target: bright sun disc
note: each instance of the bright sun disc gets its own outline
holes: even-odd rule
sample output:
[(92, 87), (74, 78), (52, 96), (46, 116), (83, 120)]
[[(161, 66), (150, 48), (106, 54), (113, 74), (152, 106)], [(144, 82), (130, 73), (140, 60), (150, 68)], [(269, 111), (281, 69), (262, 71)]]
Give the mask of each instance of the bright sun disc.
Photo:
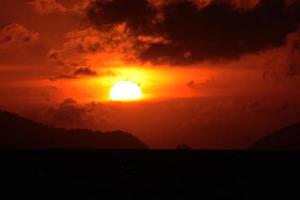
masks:
[(142, 98), (142, 92), (140, 88), (136, 83), (129, 81), (119, 81), (115, 84), (114, 84), (112, 88), (111, 87), (110, 96), (111, 100), (116, 101), (131, 101), (138, 100)]

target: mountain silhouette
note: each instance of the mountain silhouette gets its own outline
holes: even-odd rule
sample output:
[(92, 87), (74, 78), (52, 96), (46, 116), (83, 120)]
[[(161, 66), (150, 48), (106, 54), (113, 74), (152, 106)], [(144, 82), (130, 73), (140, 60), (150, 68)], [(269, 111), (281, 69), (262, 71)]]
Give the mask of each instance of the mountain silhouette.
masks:
[(104, 132), (94, 131), (86, 129), (73, 129), (69, 130), (60, 128), (56, 128), (44, 125), (19, 116), (19, 115), (7, 112), (0, 111), (0, 148), (48, 148), (77, 149), (148, 149), (147, 145), (142, 142), (131, 134), (122, 131)]
[(281, 129), (259, 140), (252, 145), (251, 149), (260, 150), (300, 150), (300, 123), (298, 123)]

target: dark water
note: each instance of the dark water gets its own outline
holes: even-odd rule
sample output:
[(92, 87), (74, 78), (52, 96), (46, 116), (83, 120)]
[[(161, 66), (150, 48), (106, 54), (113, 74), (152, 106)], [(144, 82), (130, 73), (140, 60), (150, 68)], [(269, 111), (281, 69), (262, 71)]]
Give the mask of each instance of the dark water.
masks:
[(12, 198), (16, 197), (40, 199), (50, 198), (55, 199), (72, 199), (76, 198), (83, 199), (198, 199), (225, 198), (250, 199), (263, 198), (268, 199), (278, 197), (285, 198), (291, 195), (300, 197), (300, 152), (271, 152), (237, 151), (127, 151), (55, 150), (0, 150), (1, 166), (0, 177), (2, 194), (6, 193)]

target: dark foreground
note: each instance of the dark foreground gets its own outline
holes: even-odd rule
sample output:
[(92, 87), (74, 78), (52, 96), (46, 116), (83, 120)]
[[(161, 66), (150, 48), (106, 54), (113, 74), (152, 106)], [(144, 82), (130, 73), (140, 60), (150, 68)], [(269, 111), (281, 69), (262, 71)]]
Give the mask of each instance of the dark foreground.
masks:
[(258, 152), (236, 151), (111, 151), (39, 150), (0, 150), (1, 166), (0, 176), (1, 186), (1, 195), (8, 194), (12, 199), (16, 197), (40, 199), (71, 199), (76, 198), (87, 199), (192, 199), (226, 197), (241, 199), (271, 198), (280, 197), (285, 198), (289, 196), (300, 197), (300, 153), (294, 152)]

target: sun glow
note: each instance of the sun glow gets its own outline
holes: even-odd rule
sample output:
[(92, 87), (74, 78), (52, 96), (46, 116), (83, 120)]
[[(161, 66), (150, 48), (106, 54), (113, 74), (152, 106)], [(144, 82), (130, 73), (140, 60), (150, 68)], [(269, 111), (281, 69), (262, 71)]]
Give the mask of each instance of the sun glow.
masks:
[(141, 88), (137, 85), (139, 84), (129, 81), (117, 81), (119, 82), (115, 83), (111, 89), (110, 94), (110, 99), (113, 101), (133, 101), (140, 100), (142, 97), (142, 93)]

